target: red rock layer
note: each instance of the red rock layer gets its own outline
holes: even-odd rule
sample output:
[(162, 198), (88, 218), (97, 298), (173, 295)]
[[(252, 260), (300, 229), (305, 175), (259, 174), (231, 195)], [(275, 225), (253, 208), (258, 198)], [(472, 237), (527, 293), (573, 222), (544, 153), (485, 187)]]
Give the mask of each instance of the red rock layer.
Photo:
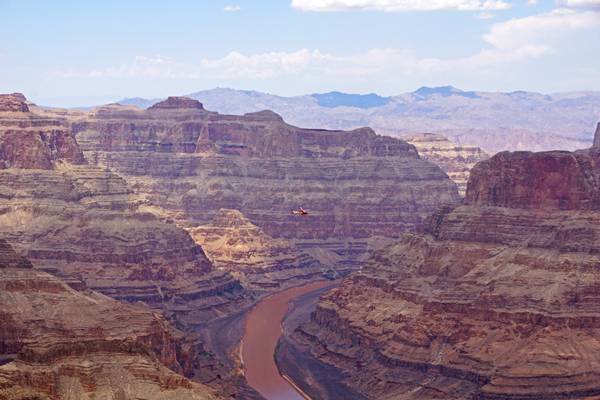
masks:
[(600, 395), (600, 360), (597, 356), (600, 346), (600, 273), (600, 214), (594, 206), (597, 152), (577, 153), (502, 153), (477, 165), (470, 180), (466, 205), (442, 209), (431, 217), (422, 234), (406, 234), (400, 242), (376, 253), (370, 262), (321, 299), (311, 321), (297, 332), (297, 337), (323, 359), (347, 370), (352, 378), (347, 381), (370, 398), (407, 399), (590, 399)]
[[(83, 154), (71, 132), (67, 121), (59, 118), (31, 113), (23, 96), (19, 94), (0, 95), (0, 169), (12, 168), (35, 169), (52, 169), (55, 162), (67, 162), (73, 164), (81, 164), (85, 162)], [(20, 107), (19, 113), (4, 113), (3, 111), (13, 111)], [(19, 107), (14, 105), (18, 103)]]
[[(238, 209), (267, 234), (275, 238), (286, 238), (312, 243), (337, 242), (336, 252), (352, 240), (364, 243), (373, 236), (397, 237), (403, 231), (411, 230), (441, 203), (456, 202), (458, 198), (456, 187), (438, 167), (419, 158), (414, 147), (401, 140), (377, 135), (368, 127), (351, 131), (333, 131), (297, 128), (286, 124), (277, 114), (267, 111), (247, 114), (243, 116), (221, 115), (199, 109), (166, 109), (141, 111), (130, 107), (111, 107), (99, 108), (87, 118), (73, 124), (77, 138), (89, 160), (103, 167), (107, 166), (125, 177), (135, 191), (145, 195), (150, 201), (166, 210), (180, 223), (190, 227), (209, 224), (220, 208)], [(310, 215), (306, 218), (295, 218), (289, 211), (300, 206), (309, 209)]]
[(163, 101), (157, 103), (148, 108), (151, 110), (188, 109), (198, 109), (203, 110), (203, 105), (198, 101), (190, 98), (184, 97), (180, 97), (172, 96)]
[(473, 205), (486, 205), (515, 208), (552, 209), (570, 210), (583, 209), (600, 209), (600, 152), (584, 152), (576, 153), (555, 151), (538, 153), (522, 152), (513, 153), (503, 152), (490, 159), (479, 164), (473, 169), (466, 196), (466, 203)]
[(3, 228), (0, 235), (31, 260), (34, 266), (56, 274), (76, 287), (88, 287), (120, 300), (141, 301), (194, 323), (216, 313), (219, 307), (227, 307), (241, 290), (240, 284), (228, 272), (215, 270), (202, 251), (185, 230), (162, 220), (162, 215), (156, 216), (156, 207), (149, 207), (146, 201), (132, 192), (122, 178), (110, 171), (86, 164), (83, 155), (70, 131), (71, 122), (59, 114), (37, 109), (33, 112), (0, 119), (0, 162), (8, 162), (8, 168), (0, 170), (0, 224)]
[(177, 374), (186, 368), (179, 362), (183, 350), (165, 320), (148, 309), (125, 305), (93, 292), (77, 292), (52, 275), (29, 268), (30, 264), (14, 252), (5, 242), (0, 240), (0, 399), (90, 399), (105, 398), (122, 399), (134, 398), (182, 400), (187, 399), (217, 399), (212, 391)]
[(13, 93), (11, 94), (0, 94), (0, 112), (28, 112), (29, 108), (27, 104), (26, 99), (24, 95), (20, 93)]

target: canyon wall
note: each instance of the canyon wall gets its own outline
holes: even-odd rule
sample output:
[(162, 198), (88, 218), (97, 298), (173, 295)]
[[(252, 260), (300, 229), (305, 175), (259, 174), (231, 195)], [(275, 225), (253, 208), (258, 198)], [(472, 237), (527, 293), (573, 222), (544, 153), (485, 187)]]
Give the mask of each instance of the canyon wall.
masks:
[(501, 153), (473, 168), (464, 205), (443, 207), (431, 216), (420, 233), (408, 233), (397, 243), (375, 253), (368, 263), (321, 299), (310, 321), (294, 333), (295, 340), (309, 347), (320, 358), (349, 372), (347, 382), (370, 398), (385, 399), (588, 399), (600, 395), (600, 361), (596, 355), (600, 346), (599, 274), (600, 256), (600, 152), (596, 149), (578, 152)]
[(0, 104), (21, 102), (20, 112), (6, 106), (0, 114), (0, 238), (10, 243), (19, 254), (26, 256), (36, 271), (48, 273), (76, 290), (94, 291), (128, 303), (143, 303), (162, 315), (174, 326), (185, 332), (184, 344), (194, 350), (188, 354), (186, 376), (200, 382), (207, 382), (224, 393), (235, 393), (246, 389), (236, 372), (225, 369), (218, 359), (204, 349), (205, 339), (198, 334), (197, 326), (236, 311), (250, 303), (251, 297), (229, 272), (214, 267), (188, 232), (169, 219), (166, 212), (133, 191), (122, 177), (108, 169), (91, 165), (86, 161), (72, 132), (72, 120), (86, 117), (86, 113), (42, 109), (15, 95), (0, 96)]
[(331, 273), (333, 279), (333, 272), (312, 256), (295, 246), (293, 242), (282, 238), (274, 239), (248, 220), (239, 210), (220, 209), (217, 213), (210, 224), (196, 227), (190, 230), (191, 235), (202, 247), (215, 267), (229, 271), (247, 287), (259, 290), (279, 290), (287, 286), (299, 285), (308, 280), (322, 278), (324, 274)]
[(40, 399), (88, 400), (104, 398), (123, 400), (142, 397), (149, 400), (214, 400), (218, 398), (212, 390), (203, 385), (192, 382), (180, 374), (191, 368), (184, 362), (191, 357), (187, 352), (197, 350), (183, 346), (177, 335), (161, 316), (143, 307), (126, 305), (95, 292), (78, 292), (50, 274), (34, 269), (29, 261), (15, 253), (5, 241), (0, 240), (0, 399), (13, 400)]
[[(6, 168), (0, 170), (0, 224), (3, 228), (0, 235), (31, 261), (36, 267), (59, 276), (75, 287), (87, 287), (117, 299), (131, 302), (142, 301), (168, 313), (177, 313), (179, 318), (191, 321), (202, 319), (214, 311), (215, 305), (231, 303), (231, 295), (241, 291), (241, 286), (230, 274), (214, 269), (202, 250), (185, 230), (163, 221), (152, 213), (147, 201), (133, 193), (121, 177), (108, 170), (88, 165), (71, 131), (70, 121), (58, 116), (28, 111), (0, 115), (0, 161)], [(189, 308), (185, 311), (180, 303), (188, 304)], [(221, 295), (227, 296), (228, 300), (218, 299)]]
[(477, 146), (459, 145), (451, 142), (445, 137), (441, 135), (429, 133), (421, 133), (419, 134), (410, 134), (402, 136), (402, 139), (415, 146), (418, 151), (420, 156), (427, 160), (432, 162), (441, 167), (458, 186), (459, 193), (463, 196), (465, 195), (467, 183), (471, 169), (480, 161), (487, 159), (490, 156)]
[[(328, 241), (339, 255), (351, 251), (354, 242), (363, 242), (374, 236), (398, 237), (401, 232), (411, 230), (441, 203), (452, 203), (458, 200), (457, 188), (438, 167), (419, 158), (414, 147), (401, 140), (377, 135), (370, 129), (363, 128), (352, 131), (336, 131), (301, 129), (287, 124), (275, 113), (264, 111), (238, 116), (222, 115), (204, 110), (200, 103), (180, 98), (171, 98), (146, 110), (115, 105), (98, 108), (83, 120), (73, 122), (74, 132), (88, 160), (95, 165), (107, 167), (123, 176), (135, 191), (163, 209), (180, 224), (191, 228), (208, 224), (221, 208), (240, 210), (249, 220), (270, 236), (298, 241), (301, 246), (321, 245)], [(309, 211), (307, 218), (297, 218), (289, 212), (301, 206)]]

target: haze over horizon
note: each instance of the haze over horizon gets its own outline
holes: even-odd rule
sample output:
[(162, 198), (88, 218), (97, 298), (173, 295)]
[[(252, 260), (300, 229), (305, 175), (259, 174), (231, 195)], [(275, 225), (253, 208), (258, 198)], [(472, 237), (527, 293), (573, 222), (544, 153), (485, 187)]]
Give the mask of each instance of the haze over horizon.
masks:
[(35, 103), (52, 106), (85, 106), (110, 102), (126, 97), (156, 98), (220, 87), (254, 90), (286, 96), (335, 91), (355, 93), (376, 93), (386, 96), (413, 91), (422, 86), (453, 86), (466, 90), (507, 92), (521, 90), (545, 93), (600, 89), (600, 58), (590, 56), (600, 52), (600, 0), (442, 0), (434, 2), (399, 0), (271, 0), (258, 3), (246, 0), (204, 2), (178, 1), (166, 5), (155, 2), (85, 2), (81, 3), (1, 0), (0, 5), (0, 33), (12, 39), (0, 43), (0, 92), (23, 92)]

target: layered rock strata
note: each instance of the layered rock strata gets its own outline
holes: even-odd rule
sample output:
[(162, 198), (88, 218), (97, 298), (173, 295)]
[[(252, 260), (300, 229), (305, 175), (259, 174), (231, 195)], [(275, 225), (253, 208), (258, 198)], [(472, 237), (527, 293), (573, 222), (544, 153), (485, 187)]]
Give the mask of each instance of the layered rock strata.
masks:
[(407, 135), (403, 136), (403, 139), (415, 146), (421, 157), (438, 165), (458, 186), (459, 193), (464, 197), (470, 171), (475, 164), (488, 158), (490, 156), (477, 146), (461, 145), (453, 143), (445, 137), (441, 135), (429, 133), (419, 133), (421, 134)]
[[(441, 203), (456, 202), (458, 198), (456, 187), (438, 167), (420, 158), (414, 147), (401, 140), (377, 135), (370, 129), (364, 128), (351, 131), (333, 131), (297, 128), (285, 123), (279, 115), (268, 111), (252, 113), (242, 116), (222, 115), (204, 110), (199, 102), (194, 106), (192, 100), (171, 99), (143, 111), (134, 107), (112, 106), (98, 108), (86, 118), (73, 124), (77, 138), (90, 162), (115, 171), (124, 176), (136, 192), (146, 195), (151, 202), (163, 208), (181, 224), (190, 227), (209, 224), (220, 208), (238, 209), (269, 236), (310, 243), (335, 242), (337, 251), (353, 241), (365, 243), (366, 239), (375, 236), (396, 237), (403, 231), (411, 230)], [(308, 209), (310, 214), (305, 218), (295, 218), (289, 211), (300, 206)]]
[(191, 357), (184, 352), (193, 350), (182, 347), (164, 318), (145, 308), (126, 305), (94, 292), (78, 292), (50, 274), (34, 269), (29, 261), (17, 255), (5, 241), (0, 240), (0, 400), (41, 399), (87, 400), (106, 398), (123, 400), (143, 397), (150, 400), (216, 400), (217, 396), (205, 386), (192, 382), (181, 375), (189, 366), (181, 361)]
[(313, 257), (297, 248), (293, 243), (285, 239), (274, 239), (252, 223), (238, 210), (221, 209), (217, 213), (210, 224), (194, 228), (190, 230), (191, 235), (203, 249), (210, 260), (216, 267), (230, 272), (244, 284), (248, 287), (260, 290), (276, 290), (288, 286), (300, 284), (304, 281), (326, 276), (328, 272), (333, 273)]
[(5, 168), (0, 170), (0, 238), (4, 238), (31, 261), (35, 267), (53, 273), (76, 287), (87, 287), (117, 299), (131, 302), (142, 301), (184, 320), (194, 322), (218, 313), (219, 307), (227, 307), (241, 290), (239, 283), (227, 272), (214, 269), (200, 247), (195, 243), (186, 231), (155, 216), (153, 210), (143, 198), (133, 193), (122, 178), (111, 171), (88, 165), (71, 131), (71, 121), (49, 113), (23, 112), (0, 118), (0, 162)]
[(10, 94), (0, 94), (0, 112), (5, 113), (16, 113), (29, 112), (29, 108), (26, 99), (24, 95), (20, 93), (14, 93)]
[(385, 399), (591, 399), (600, 395), (600, 361), (596, 355), (600, 347), (600, 311), (598, 307), (600, 280), (600, 151), (595, 149), (581, 152), (501, 153), (476, 165), (472, 172), (464, 205), (444, 208), (433, 214), (421, 234), (405, 234), (401, 241), (375, 254), (371, 261), (322, 298), (310, 321), (294, 334), (297, 340), (309, 346), (321, 359), (348, 371), (351, 377), (348, 382), (370, 398)]

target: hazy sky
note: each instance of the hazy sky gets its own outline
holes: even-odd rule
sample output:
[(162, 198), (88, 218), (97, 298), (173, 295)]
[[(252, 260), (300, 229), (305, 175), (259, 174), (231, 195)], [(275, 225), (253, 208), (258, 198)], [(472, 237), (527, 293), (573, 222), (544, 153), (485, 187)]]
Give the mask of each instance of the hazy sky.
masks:
[(579, 90), (600, 90), (600, 0), (311, 0), (69, 1), (0, 0), (0, 92), (20, 91), (39, 104), (72, 106), (102, 103), (133, 96), (152, 97), (188, 93), (217, 86), (259, 90), (282, 95), (292, 95), (335, 90), (389, 95), (414, 90), (420, 86), (451, 85), (470, 90), (528, 90), (544, 92)]

